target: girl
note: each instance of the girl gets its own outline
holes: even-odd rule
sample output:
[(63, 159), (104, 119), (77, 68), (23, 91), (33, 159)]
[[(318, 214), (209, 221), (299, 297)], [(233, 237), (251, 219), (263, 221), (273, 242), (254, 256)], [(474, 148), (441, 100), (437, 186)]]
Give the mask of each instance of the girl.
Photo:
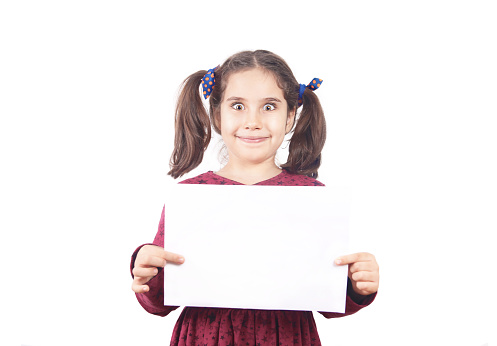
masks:
[[(324, 186), (316, 179), (326, 135), (324, 115), (319, 100), (313, 91), (320, 86), (321, 80), (315, 79), (308, 85), (299, 85), (285, 61), (271, 52), (259, 50), (241, 52), (230, 57), (219, 67), (206, 71), (198, 71), (186, 79), (177, 104), (176, 113), (175, 145), (170, 164), (170, 176), (177, 178), (197, 167), (200, 163), (211, 138), (211, 127), (222, 136), (228, 152), (228, 163), (216, 173), (211, 171), (181, 182), (187, 184), (277, 185)], [(186, 307), (182, 312), (175, 326), (170, 345), (321, 345), (311, 311), (283, 311)], [(178, 307), (163, 305), (163, 268), (167, 262), (182, 264), (185, 260), (182, 256), (164, 250), (164, 223), (165, 211), (163, 210), (156, 237), (153, 243), (140, 246), (132, 255), (131, 268), (134, 279), (132, 288), (144, 309), (150, 313), (165, 316)], [(321, 312), (326, 318), (339, 317), (355, 313), (374, 300), (379, 284), (379, 270), (374, 256), (366, 252), (339, 257), (334, 263), (349, 266), (346, 308), (345, 314)], [(276, 153), (286, 134), (293, 130), (293, 135), (290, 143), (288, 161), (279, 167), (275, 162)], [(204, 108), (200, 94), (209, 99), (209, 113)], [(297, 117), (297, 110), (301, 104), (303, 109)], [(200, 83), (203, 90), (199, 94)]]

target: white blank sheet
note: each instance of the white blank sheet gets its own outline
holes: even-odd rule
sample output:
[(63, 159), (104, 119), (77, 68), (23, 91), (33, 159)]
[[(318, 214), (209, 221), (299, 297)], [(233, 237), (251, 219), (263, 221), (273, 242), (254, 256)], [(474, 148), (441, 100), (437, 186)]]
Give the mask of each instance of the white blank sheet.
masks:
[(164, 305), (287, 310), (327, 311), (344, 313), (345, 309), (347, 278), (347, 266), (335, 266), (334, 259), (347, 253), (348, 237), (348, 202), (346, 194), (340, 189), (328, 187), (250, 186), (194, 185), (178, 184), (168, 188), (165, 206), (165, 250), (183, 255), (186, 261), (183, 265), (165, 264)]

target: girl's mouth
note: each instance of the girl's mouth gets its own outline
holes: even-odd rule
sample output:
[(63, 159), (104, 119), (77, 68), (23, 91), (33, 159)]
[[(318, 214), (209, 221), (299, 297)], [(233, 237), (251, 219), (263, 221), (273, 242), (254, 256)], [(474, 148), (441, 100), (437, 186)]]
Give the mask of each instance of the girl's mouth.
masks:
[(246, 143), (259, 143), (264, 141), (269, 138), (268, 137), (252, 136), (237, 136), (237, 138)]

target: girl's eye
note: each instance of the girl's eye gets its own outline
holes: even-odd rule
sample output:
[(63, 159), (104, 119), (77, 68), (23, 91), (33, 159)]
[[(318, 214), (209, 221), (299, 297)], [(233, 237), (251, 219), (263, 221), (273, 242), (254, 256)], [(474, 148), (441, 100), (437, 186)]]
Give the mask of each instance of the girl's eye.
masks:
[(232, 108), (236, 110), (243, 110), (245, 109), (243, 104), (239, 103), (236, 103), (232, 105)]
[(272, 104), (267, 104), (264, 106), (264, 110), (266, 111), (270, 111), (275, 110), (276, 107)]

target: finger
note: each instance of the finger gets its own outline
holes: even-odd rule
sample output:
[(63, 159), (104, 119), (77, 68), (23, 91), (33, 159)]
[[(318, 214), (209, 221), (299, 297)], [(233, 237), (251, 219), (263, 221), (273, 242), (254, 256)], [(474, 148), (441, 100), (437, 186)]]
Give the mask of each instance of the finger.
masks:
[(143, 267), (137, 267), (133, 268), (132, 272), (135, 277), (153, 277), (158, 274), (158, 269), (154, 267), (147, 268)]
[(152, 255), (146, 254), (136, 258), (135, 265), (135, 267), (140, 267), (144, 268), (151, 267), (164, 267), (166, 263), (166, 260), (161, 256)]
[(365, 271), (359, 271), (361, 272), (357, 272), (353, 273), (351, 279), (357, 282), (376, 282), (378, 278), (376, 274), (376, 273)]
[(139, 279), (135, 278), (132, 283), (132, 290), (136, 293), (142, 293), (147, 292), (149, 291), (149, 287), (150, 286), (141, 284)]
[(135, 276), (133, 280), (133, 284), (140, 285), (144, 285), (153, 277), (147, 277)]
[(357, 289), (361, 292), (356, 292), (362, 295), (368, 295), (377, 292), (378, 288), (378, 286), (376, 283), (370, 282), (358, 282), (356, 285)]
[(135, 293), (145, 293), (149, 291), (149, 286), (147, 285), (134, 285), (133, 284), (132, 289)]
[(349, 268), (349, 272), (353, 273), (361, 271), (366, 271), (371, 272), (375, 271), (379, 268), (378, 267), (376, 263), (372, 261), (369, 261), (365, 262), (356, 262), (350, 265)]
[(343, 256), (341, 256), (334, 261), (338, 265), (344, 265), (353, 263), (358, 262), (371, 261), (374, 257), (374, 256), (368, 253), (362, 252), (360, 253), (356, 253)]
[(166, 251), (161, 247), (153, 245), (144, 245), (138, 253), (137, 257), (135, 261), (135, 265), (142, 266), (147, 266), (164, 267), (167, 261), (174, 263), (180, 264), (184, 262), (184, 257), (180, 255), (170, 252)]
[(162, 255), (162, 258), (166, 260), (168, 262), (172, 262), (177, 264), (181, 264), (185, 261), (183, 256), (171, 252), (165, 251), (164, 251)]

